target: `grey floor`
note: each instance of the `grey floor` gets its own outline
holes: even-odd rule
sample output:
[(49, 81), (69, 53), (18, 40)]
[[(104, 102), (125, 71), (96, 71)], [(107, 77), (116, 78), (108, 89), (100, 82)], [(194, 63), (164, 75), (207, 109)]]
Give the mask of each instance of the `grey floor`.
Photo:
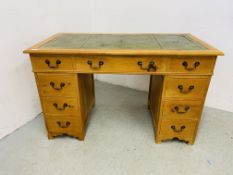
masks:
[(35, 119), (0, 141), (0, 174), (3, 175), (72, 175), (138, 175), (170, 174), (201, 175), (233, 175), (233, 113), (223, 111), (210, 108), (205, 108), (195, 144), (191, 146), (181, 142), (175, 141), (169, 141), (159, 144), (155, 144), (151, 118), (147, 109), (147, 93), (104, 83), (96, 82), (96, 96), (97, 100), (96, 105), (91, 115), (86, 137), (84, 142), (68, 137), (60, 137), (53, 140), (48, 140), (43, 122), (42, 115)]

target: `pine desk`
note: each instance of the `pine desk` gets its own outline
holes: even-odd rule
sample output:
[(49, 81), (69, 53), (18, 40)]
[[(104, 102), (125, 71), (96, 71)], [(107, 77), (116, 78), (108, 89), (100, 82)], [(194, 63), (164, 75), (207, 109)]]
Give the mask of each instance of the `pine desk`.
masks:
[(66, 33), (62, 34), (57, 34), (38, 44), (24, 51), (24, 53), (29, 53), (39, 93), (45, 121), (48, 132), (48, 138), (52, 138), (56, 136), (65, 134), (83, 140), (85, 136), (86, 128), (90, 112), (95, 103), (95, 94), (93, 76), (94, 73), (122, 74), (141, 74), (150, 75), (150, 82), (148, 100), (148, 108), (152, 114), (156, 142), (159, 143), (164, 140), (176, 138), (187, 142), (192, 145), (195, 139), (206, 95), (215, 64), (216, 59), (218, 55), (223, 55), (223, 53), (193, 36), (190, 34), (95, 34)]

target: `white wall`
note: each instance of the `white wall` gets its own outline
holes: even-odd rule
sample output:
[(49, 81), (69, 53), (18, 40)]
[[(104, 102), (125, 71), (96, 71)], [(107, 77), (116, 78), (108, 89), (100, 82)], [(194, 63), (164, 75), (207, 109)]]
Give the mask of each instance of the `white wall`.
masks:
[[(225, 56), (218, 59), (216, 66), (215, 73), (210, 86), (206, 102), (207, 106), (215, 107), (233, 112), (233, 33), (233, 0), (178, 0), (174, 1), (168, 0), (142, 0), (119, 0), (115, 1), (111, 0), (95, 0), (95, 6), (93, 18), (92, 31), (99, 32), (166, 32), (170, 33), (175, 32), (187, 32), (195, 35), (206, 41), (225, 52)], [(115, 84), (126, 86), (133, 88), (147, 91), (149, 79), (147, 76), (132, 76), (110, 75), (97, 75), (97, 79)]]
[[(179, 0), (175, 1), (165, 0), (104, 0), (24, 0), (19, 1), (10, 0), (6, 1), (0, 1), (0, 44), (1, 54), (0, 58), (1, 62), (0, 67), (0, 139), (33, 118), (41, 111), (36, 87), (29, 60), (27, 55), (22, 54), (22, 50), (51, 35), (58, 32), (189, 32), (194, 34), (223, 50), (227, 56), (219, 58), (216, 68), (216, 74), (213, 79), (208, 95), (206, 105), (232, 111), (233, 111), (233, 83), (232, 79), (233, 75), (233, 69), (231, 69), (233, 61), (233, 37), (232, 33), (233, 29), (233, 0)], [(97, 75), (97, 79), (143, 90), (148, 90), (148, 76), (142, 76)]]

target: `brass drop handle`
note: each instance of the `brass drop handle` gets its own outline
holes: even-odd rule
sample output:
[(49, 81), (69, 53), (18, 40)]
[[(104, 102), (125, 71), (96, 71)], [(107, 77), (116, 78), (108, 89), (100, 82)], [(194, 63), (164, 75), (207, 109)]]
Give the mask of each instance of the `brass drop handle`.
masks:
[(175, 112), (179, 114), (184, 114), (188, 112), (190, 108), (190, 106), (175, 106), (172, 110), (172, 112)]
[(55, 87), (55, 83), (54, 82), (50, 82), (50, 86), (54, 89), (58, 91), (63, 89), (63, 88), (65, 85), (65, 83), (63, 82), (60, 83), (60, 87)]
[(104, 66), (104, 61), (99, 61), (97, 65), (97, 66), (93, 64), (92, 60), (88, 60), (87, 63), (92, 69), (100, 69), (103, 64)]
[(197, 60), (193, 65), (193, 67), (189, 67), (187, 60), (186, 62), (185, 60), (182, 64), (186, 70), (191, 71), (197, 68), (200, 64), (199, 60), (198, 62)]
[(69, 127), (71, 123), (68, 121), (64, 123), (62, 123), (59, 121), (57, 121), (57, 125), (61, 128), (68, 128)]
[(157, 68), (154, 61), (150, 61), (146, 67), (143, 66), (143, 62), (142, 61), (138, 61), (137, 63), (139, 67), (143, 70), (147, 70), (148, 72), (152, 71), (156, 71), (157, 69)]
[(56, 61), (54, 66), (52, 66), (50, 61), (47, 59), (46, 58), (45, 62), (48, 66), (50, 68), (54, 69), (58, 68), (61, 63), (61, 62), (58, 58)]
[(179, 133), (181, 132), (186, 128), (185, 125), (183, 125), (179, 128), (181, 129), (177, 129), (175, 125), (172, 125), (171, 128), (174, 132)]
[(67, 108), (71, 108), (73, 106), (66, 104), (68, 103), (64, 103), (62, 107), (58, 107), (58, 104), (57, 103), (53, 103), (53, 105), (57, 110), (62, 111), (66, 109)]
[(182, 85), (178, 85), (178, 87), (177, 87), (181, 93), (186, 94), (190, 92), (194, 89), (194, 85), (190, 85), (187, 90), (184, 90), (184, 86)]

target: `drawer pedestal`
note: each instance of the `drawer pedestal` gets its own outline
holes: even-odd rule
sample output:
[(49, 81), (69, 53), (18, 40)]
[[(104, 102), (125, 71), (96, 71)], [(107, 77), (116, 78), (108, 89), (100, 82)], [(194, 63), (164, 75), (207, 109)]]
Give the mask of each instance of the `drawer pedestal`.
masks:
[[(193, 144), (196, 136), (199, 122), (200, 122), (202, 110), (204, 104), (205, 98), (210, 80), (210, 76), (191, 76), (187, 75), (181, 76), (156, 76), (152, 75), (150, 79), (150, 89), (148, 101), (149, 108), (151, 112), (153, 120), (155, 131), (155, 138), (157, 143), (160, 143), (161, 141), (173, 139), (175, 138), (190, 143), (188, 144)], [(180, 88), (181, 85), (184, 88)]]
[(45, 122), (48, 133), (48, 138), (50, 139), (60, 135), (68, 135), (79, 139), (84, 140), (86, 128), (88, 121), (88, 117), (91, 110), (95, 103), (94, 84), (93, 74), (73, 74), (61, 73), (47, 72), (45, 73), (35, 73), (38, 89), (40, 96), (41, 103), (44, 115)]

